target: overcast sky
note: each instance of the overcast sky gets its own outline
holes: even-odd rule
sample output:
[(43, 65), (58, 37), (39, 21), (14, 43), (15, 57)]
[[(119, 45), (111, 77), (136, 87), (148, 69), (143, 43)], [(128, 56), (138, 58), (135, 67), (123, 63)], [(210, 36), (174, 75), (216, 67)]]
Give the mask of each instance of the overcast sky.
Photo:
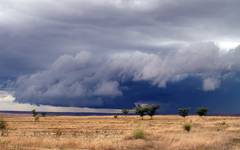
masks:
[[(240, 31), (239, 24), (240, 0), (111, 0), (42, 0), (38, 1), (32, 0), (0, 0), (0, 102), (3, 108), (6, 101), (6, 94), (14, 99), (10, 103), (23, 103), (27, 105), (32, 104), (54, 106), (108, 108), (132, 108), (136, 102), (157, 103), (165, 107), (161, 111), (174, 112), (172, 108), (185, 106), (194, 107), (201, 105), (211, 107), (215, 113), (239, 113), (237, 107), (240, 103), (238, 99), (240, 95), (236, 89), (240, 87), (239, 77), (240, 63)], [(12, 104), (11, 109), (16, 107)]]

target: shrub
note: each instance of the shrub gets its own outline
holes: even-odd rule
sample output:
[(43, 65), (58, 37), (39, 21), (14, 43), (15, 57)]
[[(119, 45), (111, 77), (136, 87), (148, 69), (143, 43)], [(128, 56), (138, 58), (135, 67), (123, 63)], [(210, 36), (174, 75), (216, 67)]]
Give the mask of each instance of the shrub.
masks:
[(5, 130), (6, 128), (6, 122), (4, 120), (0, 119), (0, 130)]
[(56, 137), (60, 137), (62, 135), (62, 131), (59, 129), (58, 129), (55, 131)]
[(129, 112), (129, 110), (127, 109), (122, 109), (122, 113), (125, 115), (127, 115)]
[(219, 124), (221, 125), (226, 125), (226, 122), (224, 121)]
[(134, 139), (144, 139), (145, 135), (144, 131), (141, 129), (137, 129), (133, 131), (133, 135)]
[(41, 115), (42, 117), (46, 117), (46, 112), (42, 112)]
[(0, 132), (2, 137), (6, 131), (7, 125), (5, 121), (1, 119), (0, 120)]
[(209, 110), (205, 107), (201, 107), (197, 109), (197, 114), (200, 116), (206, 116), (208, 111)]
[(34, 121), (37, 122), (38, 122), (40, 117), (41, 116), (37, 115), (35, 116), (34, 117)]
[(118, 115), (114, 115), (114, 119), (117, 119), (118, 117)]
[(34, 108), (32, 111), (32, 116), (34, 117), (38, 115), (38, 114)]
[(178, 114), (183, 117), (184, 117), (188, 116), (189, 110), (188, 108), (179, 108), (178, 110)]
[(190, 132), (192, 127), (193, 126), (189, 123), (187, 123), (183, 125), (184, 130), (188, 132)]

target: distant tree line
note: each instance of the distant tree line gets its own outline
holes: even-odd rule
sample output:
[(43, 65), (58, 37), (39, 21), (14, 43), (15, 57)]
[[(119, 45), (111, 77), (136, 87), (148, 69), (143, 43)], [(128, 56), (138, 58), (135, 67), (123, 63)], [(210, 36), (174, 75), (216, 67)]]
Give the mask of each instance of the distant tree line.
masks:
[(34, 108), (32, 111), (32, 116), (34, 117), (34, 121), (37, 122), (39, 121), (40, 116), (45, 117), (46, 117), (46, 112), (40, 112), (42, 113), (37, 112)]
[[(135, 108), (133, 109), (137, 115), (139, 115), (142, 120), (145, 115), (146, 115), (150, 116), (151, 120), (155, 114), (160, 107), (160, 105), (154, 104), (136, 104)], [(197, 115), (202, 116), (206, 116), (208, 112), (208, 108), (204, 107), (199, 107), (198, 109), (197, 107), (196, 113)], [(184, 117), (184, 118), (188, 116), (190, 111), (189, 112), (189, 108), (179, 108), (178, 110), (178, 114), (183, 117)], [(130, 110), (128, 109), (122, 109), (122, 114), (124, 115), (128, 115), (130, 112)]]
[[(132, 110), (143, 119), (144, 116), (146, 115), (150, 116), (151, 120), (155, 114), (160, 107), (160, 105), (152, 104), (136, 104), (136, 107), (133, 109)], [(127, 109), (122, 109), (122, 113), (123, 115), (127, 115), (129, 114), (131, 110)]]
[(135, 110), (136, 114), (140, 115), (143, 120), (143, 116), (148, 115), (151, 117), (151, 120), (156, 113), (158, 108), (159, 110), (160, 106), (155, 104), (137, 104), (135, 108)]
[[(208, 112), (208, 108), (204, 107), (199, 107), (198, 109), (197, 107), (196, 113), (197, 115), (202, 116), (206, 116)], [(186, 117), (189, 115), (189, 108), (179, 108), (178, 110), (178, 114), (183, 117), (185, 118)]]

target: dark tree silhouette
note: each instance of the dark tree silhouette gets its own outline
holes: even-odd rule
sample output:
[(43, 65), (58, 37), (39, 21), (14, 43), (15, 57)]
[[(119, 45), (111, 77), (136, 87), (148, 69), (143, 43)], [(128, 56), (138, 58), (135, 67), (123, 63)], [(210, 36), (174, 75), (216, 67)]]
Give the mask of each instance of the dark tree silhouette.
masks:
[(42, 117), (46, 117), (46, 112), (43, 112), (41, 113)]
[(200, 116), (206, 116), (208, 112), (208, 108), (204, 107), (200, 107), (198, 108), (196, 113)]
[(188, 116), (189, 112), (189, 109), (187, 108), (179, 108), (178, 110), (178, 114), (183, 117), (186, 118), (184, 117)]
[(135, 112), (136, 110), (136, 114), (140, 115), (143, 120), (143, 116), (145, 115), (149, 115), (151, 118), (152, 120), (152, 118), (156, 113), (157, 109), (161, 108), (160, 107), (159, 105), (151, 104), (138, 104), (137, 106), (136, 104)]
[(143, 121), (143, 116), (146, 115), (146, 108), (139, 104), (137, 106), (136, 104), (135, 112), (136, 110), (136, 114), (138, 114), (142, 119)]
[(38, 115), (38, 114), (34, 108), (32, 111), (33, 118), (34, 117)]
[(122, 109), (122, 113), (125, 115), (127, 115), (129, 112), (129, 110), (127, 109)]
[(6, 122), (4, 120), (0, 119), (0, 135), (3, 136), (6, 130), (7, 126)]
[(149, 104), (146, 106), (146, 112), (151, 118), (151, 120), (156, 113), (157, 109), (161, 108), (160, 107), (159, 105)]

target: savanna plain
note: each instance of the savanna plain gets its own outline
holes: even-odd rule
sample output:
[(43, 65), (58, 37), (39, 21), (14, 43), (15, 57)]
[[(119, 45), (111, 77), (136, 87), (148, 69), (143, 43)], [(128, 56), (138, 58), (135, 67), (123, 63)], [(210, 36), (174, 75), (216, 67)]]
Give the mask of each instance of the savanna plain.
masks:
[[(146, 116), (143, 121), (139, 116), (119, 116), (117, 117), (109, 116), (52, 116), (40, 117), (38, 121), (34, 121), (33, 116), (13, 115), (6, 115), (2, 114), (1, 118), (6, 121), (7, 126), (0, 137), (0, 150), (47, 150), (51, 149), (62, 150), (240, 150), (240, 117), (214, 116), (206, 116), (202, 117), (198, 116), (189, 116), (185, 118), (175, 115), (160, 115), (154, 116), (152, 120)], [(189, 132), (182, 127), (187, 123), (191, 125), (191, 129)]]

